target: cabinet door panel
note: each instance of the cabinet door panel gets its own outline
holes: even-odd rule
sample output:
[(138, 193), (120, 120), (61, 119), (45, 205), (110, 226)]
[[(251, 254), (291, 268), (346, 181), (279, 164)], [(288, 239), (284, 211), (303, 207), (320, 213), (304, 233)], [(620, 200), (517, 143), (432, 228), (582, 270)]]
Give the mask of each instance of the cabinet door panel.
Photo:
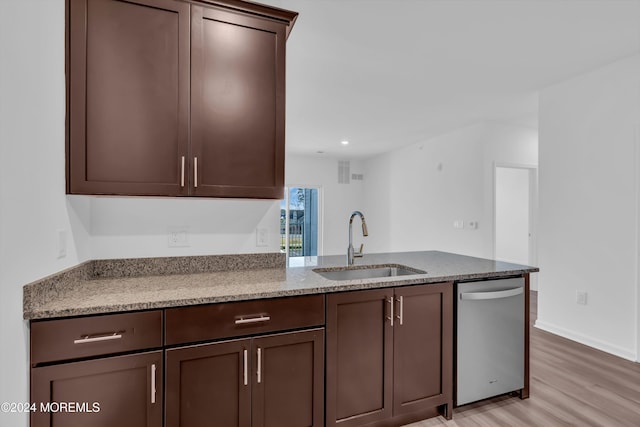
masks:
[(284, 102), (285, 26), (270, 20), (231, 13), (218, 9), (193, 6), (192, 23), (192, 81), (191, 104), (192, 126), (192, 168), (197, 159), (197, 170), (193, 170), (194, 195), (277, 198), (283, 197), (284, 171)]
[[(249, 373), (245, 369), (245, 352), (250, 357), (250, 340), (248, 339), (166, 350), (167, 377), (166, 390), (166, 427), (249, 427), (251, 419), (250, 409), (250, 382)], [(252, 366), (247, 358), (246, 367)], [(248, 376), (245, 383), (245, 371)]]
[(439, 284), (396, 288), (395, 295), (398, 315), (394, 327), (394, 415), (402, 414), (430, 408), (450, 402), (451, 397), (452, 365), (452, 284)]
[(69, 13), (70, 31), (69, 58), (70, 62), (69, 83), (70, 117), (69, 138), (69, 191), (73, 193), (145, 195), (177, 195), (186, 192), (186, 187), (181, 187), (181, 158), (187, 155), (188, 134), (189, 66), (189, 4), (172, 0), (71, 0)]
[[(322, 427), (324, 418), (324, 334), (322, 329), (274, 335), (253, 339), (253, 354), (256, 359), (254, 365), (256, 369), (260, 366), (260, 382), (256, 371), (254, 376), (252, 405), (253, 427)], [(258, 363), (258, 350), (260, 350), (260, 360)]]
[(333, 294), (327, 296), (327, 362), (326, 366), (327, 376), (327, 426), (356, 426), (391, 417), (392, 408), (392, 361), (393, 353), (392, 326), (387, 318), (390, 314), (390, 301), (394, 292), (390, 289), (383, 290), (363, 291)]
[[(37, 368), (31, 369), (31, 401), (38, 405), (38, 411), (31, 414), (31, 427), (63, 426), (68, 427), (112, 427), (116, 425), (124, 427), (162, 427), (162, 351), (142, 354), (116, 357)], [(56, 411), (57, 404), (65, 402), (79, 402), (94, 410), (93, 402), (99, 405), (98, 412), (84, 410), (78, 412), (64, 411)], [(41, 411), (40, 402), (53, 404), (51, 412)]]

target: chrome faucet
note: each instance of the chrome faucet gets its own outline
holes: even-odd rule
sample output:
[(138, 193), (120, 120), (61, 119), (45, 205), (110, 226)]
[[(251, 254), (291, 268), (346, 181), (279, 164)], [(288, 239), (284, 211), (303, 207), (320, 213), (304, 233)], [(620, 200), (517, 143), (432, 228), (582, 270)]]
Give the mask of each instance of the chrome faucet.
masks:
[(360, 217), (362, 222), (362, 230), (363, 236), (368, 236), (368, 232), (366, 222), (363, 214), (359, 211), (354, 211), (351, 215), (349, 221), (349, 244), (347, 252), (347, 262), (348, 266), (353, 265), (355, 257), (363, 257), (363, 244), (361, 244), (359, 251), (355, 251), (353, 246), (352, 227), (353, 220), (356, 215)]

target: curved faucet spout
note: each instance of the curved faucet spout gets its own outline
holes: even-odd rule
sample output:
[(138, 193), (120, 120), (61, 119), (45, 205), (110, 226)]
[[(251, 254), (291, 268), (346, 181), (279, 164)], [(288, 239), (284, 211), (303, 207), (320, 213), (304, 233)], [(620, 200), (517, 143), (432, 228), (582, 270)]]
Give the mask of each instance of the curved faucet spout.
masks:
[(354, 211), (351, 215), (349, 221), (349, 244), (347, 252), (347, 265), (353, 265), (355, 257), (363, 257), (363, 245), (361, 245), (360, 250), (356, 252), (353, 247), (352, 225), (354, 217), (358, 215), (361, 219), (362, 225), (362, 230), (363, 236), (368, 236), (368, 231), (365, 218), (362, 212), (358, 211)]

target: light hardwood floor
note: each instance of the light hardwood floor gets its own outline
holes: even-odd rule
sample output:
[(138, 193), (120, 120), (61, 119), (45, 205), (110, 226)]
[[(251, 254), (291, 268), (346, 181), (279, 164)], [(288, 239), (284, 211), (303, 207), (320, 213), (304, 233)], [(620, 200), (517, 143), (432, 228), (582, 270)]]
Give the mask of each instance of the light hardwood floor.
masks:
[(472, 427), (544, 427), (567, 426), (595, 426), (612, 427), (623, 426), (640, 427), (640, 363), (631, 362), (534, 328), (533, 323), (537, 315), (537, 292), (531, 292), (531, 333), (530, 366), (531, 373), (530, 398), (522, 401), (517, 397), (504, 396), (454, 409), (453, 420), (449, 421), (439, 417), (412, 424), (406, 427), (433, 427), (437, 426)]

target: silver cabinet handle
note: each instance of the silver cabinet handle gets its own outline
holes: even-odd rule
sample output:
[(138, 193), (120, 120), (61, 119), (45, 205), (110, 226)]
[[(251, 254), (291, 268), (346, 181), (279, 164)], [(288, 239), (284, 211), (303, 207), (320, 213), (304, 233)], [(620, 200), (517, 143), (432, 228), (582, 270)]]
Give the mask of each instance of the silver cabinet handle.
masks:
[(262, 363), (261, 356), (261, 348), (258, 347), (257, 350), (257, 383), (261, 383), (262, 379), (262, 371), (261, 367)]
[(402, 325), (403, 325), (403, 296), (400, 296), (397, 300), (399, 304), (399, 314), (397, 317), (399, 320), (399, 324)]
[(84, 336), (83, 338), (74, 340), (74, 344), (83, 344), (97, 342), (115, 340), (123, 338), (123, 332), (115, 332), (104, 335), (93, 336), (89, 335)]
[(155, 404), (156, 402), (156, 365), (152, 363), (151, 368), (151, 404)]
[(248, 350), (244, 348), (243, 355), (243, 359), (244, 357), (243, 364), (243, 375), (244, 385), (247, 386), (248, 384)]
[(270, 321), (270, 316), (267, 316), (261, 315), (258, 317), (245, 318), (241, 317), (240, 319), (236, 319), (235, 322), (236, 325), (247, 324), (265, 322)]
[(185, 156), (182, 156), (181, 159), (181, 187), (184, 187), (185, 183)]
[(194, 157), (194, 188), (197, 188), (198, 186), (198, 158), (196, 157)]
[(394, 300), (392, 296), (391, 298), (387, 299), (388, 304), (389, 302), (390, 312), (390, 316), (389, 316), (386, 318), (390, 320), (390, 324), (393, 328), (394, 320)]
[(523, 293), (523, 287), (516, 288), (499, 291), (486, 292), (464, 293), (460, 293), (460, 300), (485, 300), (505, 298), (514, 296), (519, 295)]

